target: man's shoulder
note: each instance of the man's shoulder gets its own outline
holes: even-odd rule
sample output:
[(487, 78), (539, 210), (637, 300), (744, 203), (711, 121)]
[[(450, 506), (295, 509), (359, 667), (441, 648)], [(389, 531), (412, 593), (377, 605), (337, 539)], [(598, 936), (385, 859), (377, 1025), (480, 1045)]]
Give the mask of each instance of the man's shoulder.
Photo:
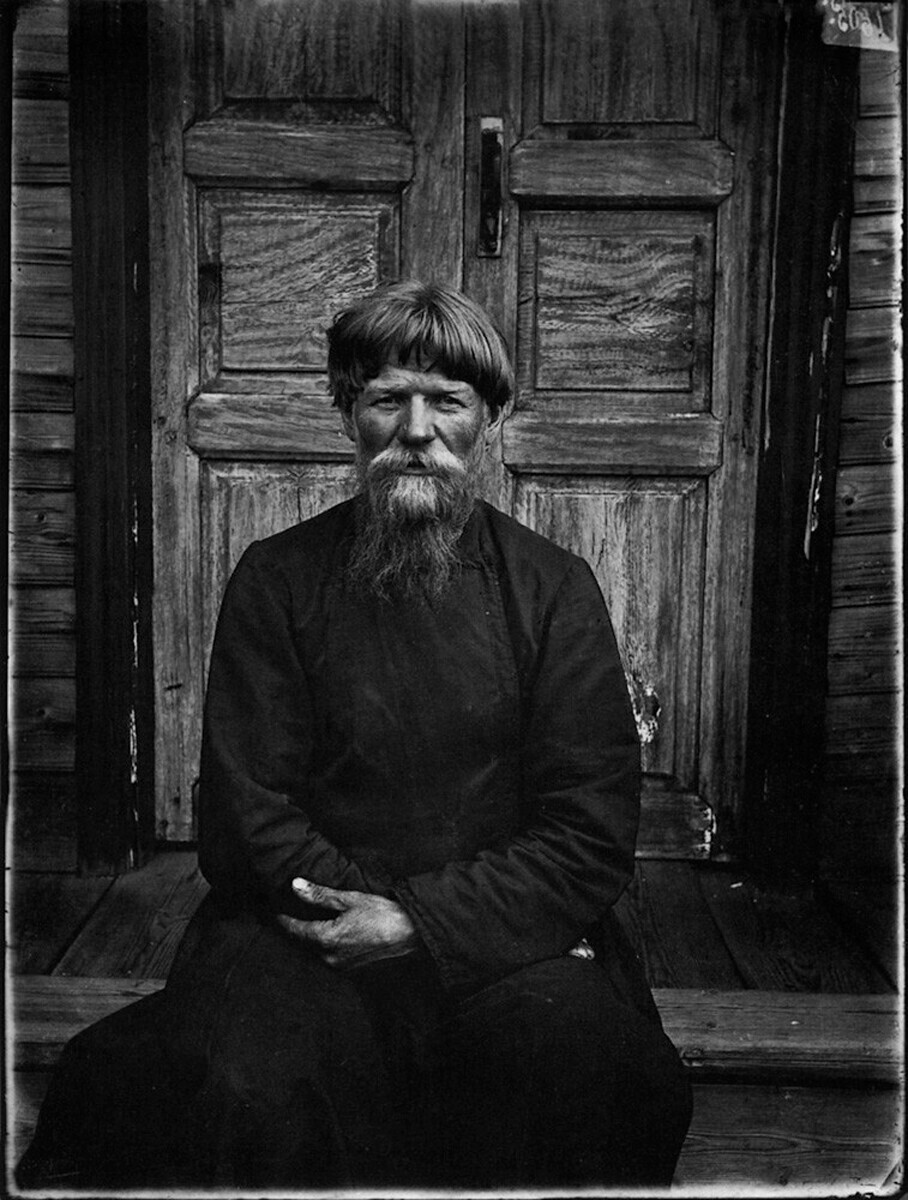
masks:
[(288, 559), (304, 558), (308, 560), (331, 554), (352, 531), (354, 520), (354, 499), (348, 499), (324, 510), (312, 517), (253, 543), (250, 549), (259, 562), (287, 563)]
[(522, 575), (531, 575), (548, 582), (551, 586), (557, 586), (571, 570), (585, 565), (582, 558), (486, 502), (482, 502), (481, 506), (484, 522), (493, 542), (508, 568)]

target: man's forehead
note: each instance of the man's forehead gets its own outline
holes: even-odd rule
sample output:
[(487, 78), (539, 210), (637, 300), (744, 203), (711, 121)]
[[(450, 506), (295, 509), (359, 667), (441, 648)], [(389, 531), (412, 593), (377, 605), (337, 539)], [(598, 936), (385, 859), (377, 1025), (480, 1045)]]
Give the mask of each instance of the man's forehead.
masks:
[(364, 391), (391, 389), (422, 390), (452, 392), (473, 392), (472, 386), (466, 381), (453, 378), (437, 367), (421, 363), (409, 362), (403, 365), (396, 363), (386, 363), (376, 377), (365, 381)]

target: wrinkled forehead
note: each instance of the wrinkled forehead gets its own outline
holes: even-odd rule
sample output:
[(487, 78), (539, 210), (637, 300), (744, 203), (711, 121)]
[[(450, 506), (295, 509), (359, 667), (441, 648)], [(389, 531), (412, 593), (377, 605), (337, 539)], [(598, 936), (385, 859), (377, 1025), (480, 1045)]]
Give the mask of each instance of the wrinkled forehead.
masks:
[(422, 392), (429, 394), (444, 394), (468, 397), (477, 397), (474, 387), (468, 380), (451, 375), (434, 361), (412, 356), (402, 363), (391, 361), (384, 363), (375, 375), (364, 380), (363, 387), (364, 394), (382, 391)]

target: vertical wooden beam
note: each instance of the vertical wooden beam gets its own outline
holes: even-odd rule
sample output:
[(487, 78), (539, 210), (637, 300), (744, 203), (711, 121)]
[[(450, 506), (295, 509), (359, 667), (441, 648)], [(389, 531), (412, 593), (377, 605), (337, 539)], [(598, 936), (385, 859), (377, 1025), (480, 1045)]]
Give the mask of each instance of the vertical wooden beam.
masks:
[(815, 5), (798, 0), (787, 7), (786, 55), (773, 264), (769, 369), (758, 477), (749, 751), (745, 837), (749, 856), (765, 868), (813, 874), (817, 853), (817, 808), (822, 759), (836, 458), (843, 365), (857, 52), (823, 45)]
[(76, 759), (80, 854), (83, 870), (105, 874), (140, 862), (153, 837), (152, 722), (150, 652), (151, 540), (147, 157), (147, 5), (123, 0), (71, 0), (70, 50), (71, 72), (70, 126), (73, 182), (73, 266), (75, 313), (75, 479), (77, 506), (76, 620), (77, 722)]
[[(13, 66), (13, 38), (16, 14), (16, 4), (0, 5), (0, 146), (5, 147), (0, 157), (0, 263), (0, 380), (5, 418), (0, 435), (0, 451), (3, 461), (9, 462), (10, 400), (10, 361), (11, 239), (12, 116)], [(0, 778), (2, 782), (2, 811), (5, 830), (9, 792), (9, 759), (8, 740), (4, 737), (0, 746)], [(10, 529), (9, 493), (7, 488), (2, 488), (3, 529)], [(0, 580), (4, 594), (8, 595), (8, 556), (4, 553), (0, 567)], [(2, 703), (2, 728), (9, 729), (7, 689), (3, 689)]]

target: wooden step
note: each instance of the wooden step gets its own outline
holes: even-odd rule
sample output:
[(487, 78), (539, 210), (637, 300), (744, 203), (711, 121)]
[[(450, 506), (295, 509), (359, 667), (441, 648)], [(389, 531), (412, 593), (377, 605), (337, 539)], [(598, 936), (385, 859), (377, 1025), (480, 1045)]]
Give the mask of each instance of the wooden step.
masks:
[[(835, 1196), (891, 1189), (901, 1162), (903, 1083), (901, 1004), (895, 995), (854, 995), (665, 989), (653, 991), (666, 1031), (689, 1068), (695, 1095), (694, 1120), (678, 1167), (676, 1191), (698, 1196), (704, 1186), (729, 1187), (742, 1196), (749, 1187), (784, 1186), (794, 1194), (799, 1185)], [(86, 1025), (163, 987), (162, 979), (22, 976), (13, 980), (14, 1067), (11, 1120), (15, 1153), (22, 1150), (31, 1131), (49, 1071), (67, 1040)]]

